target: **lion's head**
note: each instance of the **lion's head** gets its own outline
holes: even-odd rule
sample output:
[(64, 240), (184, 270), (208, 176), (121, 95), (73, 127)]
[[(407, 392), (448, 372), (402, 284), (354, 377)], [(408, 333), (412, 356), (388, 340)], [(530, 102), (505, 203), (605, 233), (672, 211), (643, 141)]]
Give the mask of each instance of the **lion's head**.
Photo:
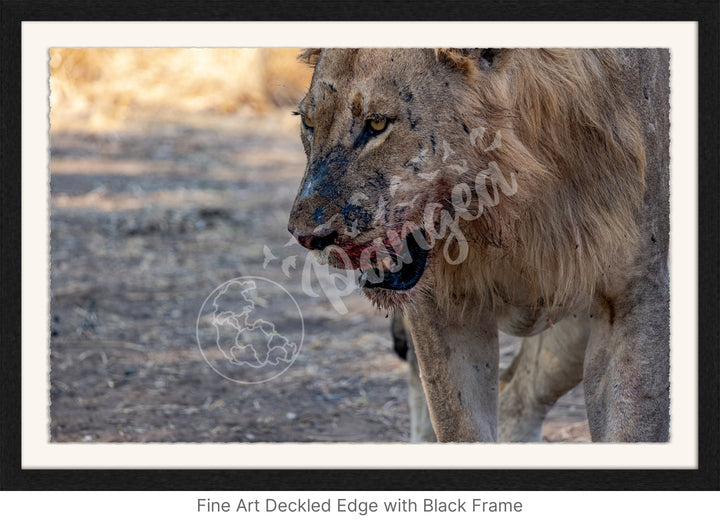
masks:
[(379, 305), (401, 304), (425, 285), (451, 284), (463, 294), (480, 289), (507, 296), (532, 295), (531, 301), (547, 303), (564, 302), (578, 290), (596, 287), (609, 260), (622, 255), (620, 239), (634, 237), (632, 216), (641, 202), (644, 160), (637, 125), (621, 96), (608, 101), (608, 85), (613, 82), (613, 63), (601, 52), (524, 50), (332, 49), (306, 51), (302, 58), (315, 67), (311, 87), (297, 109), (301, 119), (301, 138), (309, 162), (290, 216), (289, 230), (306, 249), (322, 251), (331, 265), (359, 270), (364, 291)]

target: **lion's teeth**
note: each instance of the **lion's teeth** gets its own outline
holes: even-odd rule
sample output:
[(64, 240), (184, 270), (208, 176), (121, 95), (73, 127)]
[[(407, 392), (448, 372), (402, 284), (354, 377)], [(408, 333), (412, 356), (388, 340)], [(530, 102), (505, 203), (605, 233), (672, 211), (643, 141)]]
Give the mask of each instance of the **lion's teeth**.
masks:
[(392, 258), (388, 256), (382, 259), (381, 264), (383, 268), (383, 269), (388, 271), (392, 269), (393, 265), (393, 263)]

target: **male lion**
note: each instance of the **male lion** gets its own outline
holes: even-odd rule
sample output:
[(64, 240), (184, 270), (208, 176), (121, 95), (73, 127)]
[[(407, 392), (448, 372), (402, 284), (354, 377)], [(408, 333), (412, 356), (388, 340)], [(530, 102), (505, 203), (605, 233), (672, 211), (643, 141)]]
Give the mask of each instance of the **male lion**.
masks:
[[(544, 408), (583, 377), (591, 437), (596, 441), (667, 441), (669, 430), (669, 277), (667, 263), (669, 230), (669, 56), (666, 50), (496, 49), (331, 49), (306, 51), (302, 58), (316, 68), (309, 91), (300, 104), (301, 137), (309, 162), (290, 216), (289, 229), (302, 245), (321, 254), (334, 267), (357, 269), (363, 291), (378, 306), (400, 310), (409, 329), (434, 433), (440, 441), (488, 441), (503, 440), (537, 439)], [(498, 331), (531, 338), (504, 378), (507, 387), (498, 401)]]

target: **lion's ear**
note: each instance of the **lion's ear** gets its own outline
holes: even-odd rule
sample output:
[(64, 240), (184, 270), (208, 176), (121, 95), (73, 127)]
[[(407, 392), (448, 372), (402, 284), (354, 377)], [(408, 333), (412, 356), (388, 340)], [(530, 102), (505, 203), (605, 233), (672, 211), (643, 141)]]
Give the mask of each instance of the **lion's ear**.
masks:
[(316, 66), (321, 52), (321, 48), (309, 48), (302, 51), (298, 56), (298, 60), (307, 64), (312, 67)]
[(495, 48), (477, 49), (455, 48), (437, 48), (435, 52), (437, 59), (451, 67), (458, 69), (466, 74), (470, 74), (478, 71), (493, 69), (501, 50)]
[(507, 52), (506, 50), (502, 50), (498, 48), (487, 48), (480, 50), (480, 55), (481, 63), (484, 67), (484, 69), (490, 69), (494, 68), (497, 64), (499, 58)]

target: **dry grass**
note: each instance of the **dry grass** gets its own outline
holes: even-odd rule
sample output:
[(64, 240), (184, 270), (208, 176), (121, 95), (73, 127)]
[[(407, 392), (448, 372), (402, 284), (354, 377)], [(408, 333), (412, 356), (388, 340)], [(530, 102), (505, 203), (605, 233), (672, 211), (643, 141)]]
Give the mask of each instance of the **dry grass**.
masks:
[(124, 126), (140, 113), (165, 115), (203, 111), (230, 114), (246, 109), (264, 111), (274, 106), (292, 104), (300, 98), (309, 83), (311, 70), (296, 60), (298, 49), (79, 49), (55, 48), (50, 50), (51, 122), (54, 130), (82, 127), (99, 130)]

